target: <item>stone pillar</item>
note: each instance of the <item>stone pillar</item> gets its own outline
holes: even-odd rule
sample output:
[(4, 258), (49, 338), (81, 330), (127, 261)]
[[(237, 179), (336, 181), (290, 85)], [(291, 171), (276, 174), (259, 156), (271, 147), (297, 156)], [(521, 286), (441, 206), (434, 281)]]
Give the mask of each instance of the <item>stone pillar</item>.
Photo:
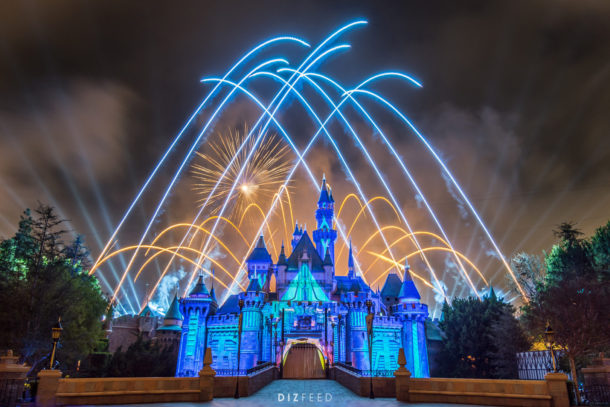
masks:
[(567, 388), (567, 376), (562, 373), (547, 373), (545, 376), (545, 380), (547, 384), (548, 393), (552, 398), (552, 407), (570, 407), (570, 402), (568, 393)]
[(205, 353), (203, 364), (203, 369), (199, 373), (199, 382), (200, 394), (199, 401), (211, 401), (214, 395), (213, 391), (215, 372), (211, 367), (212, 361), (212, 357), (211, 348), (206, 348)]
[(39, 384), (38, 385), (36, 399), (36, 407), (51, 407), (56, 405), (56, 396), (62, 372), (58, 370), (43, 370), (38, 373)]
[(406, 402), (410, 402), (409, 387), (411, 374), (405, 367), (407, 361), (405, 355), (404, 348), (400, 348), (398, 358), (399, 369), (394, 373), (395, 377), (396, 393), (396, 397), (398, 401)]
[(596, 386), (594, 385), (610, 386), (610, 358), (606, 358), (602, 352), (598, 358), (594, 359), (592, 365), (586, 367), (581, 370), (583, 374), (584, 378), (585, 386)]
[(5, 356), (0, 356), (0, 405), (5, 406), (15, 406), (16, 402), (20, 399), (20, 395), (23, 393), (26, 377), (30, 367), (22, 364), (17, 364), (18, 357), (13, 355), (12, 351), (10, 349)]

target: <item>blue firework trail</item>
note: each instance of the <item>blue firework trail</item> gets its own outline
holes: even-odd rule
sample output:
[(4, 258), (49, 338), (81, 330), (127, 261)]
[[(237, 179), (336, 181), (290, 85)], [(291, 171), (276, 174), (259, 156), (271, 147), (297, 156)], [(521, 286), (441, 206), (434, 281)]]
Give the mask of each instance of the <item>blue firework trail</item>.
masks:
[[(418, 88), (422, 87), (420, 82), (408, 75), (400, 72), (384, 72), (371, 76), (350, 90), (331, 77), (315, 72), (314, 68), (321, 64), (330, 56), (350, 49), (350, 45), (342, 44), (333, 46), (333, 42), (348, 31), (368, 24), (363, 20), (357, 20), (339, 28), (328, 36), (304, 58), (298, 67), (292, 68), (288, 60), (281, 57), (266, 60), (247, 70), (246, 66), (263, 50), (280, 44), (290, 44), (305, 48), (312, 48), (305, 40), (289, 36), (275, 37), (258, 45), (245, 54), (220, 78), (205, 78), (201, 83), (215, 83), (213, 88), (191, 115), (165, 151), (132, 201), (98, 257), (93, 272), (116, 242), (122, 228), (165, 164), (169, 161), (186, 132), (197, 125), (198, 120), (208, 108), (212, 111), (185, 155), (159, 201), (133, 252), (113, 293), (113, 301), (121, 294), (120, 303), (123, 297), (130, 308), (133, 303), (140, 304), (139, 298), (128, 298), (136, 294), (131, 283), (132, 293), (127, 292), (123, 284), (163, 207), (194, 153), (206, 139), (212, 126), (224, 113), (237, 91), (247, 96), (261, 111), (259, 118), (250, 129), (235, 155), (210, 192), (177, 247), (183, 247), (195, 224), (203, 214), (211, 198), (224, 178), (237, 156), (247, 145), (251, 148), (224, 201), (216, 219), (203, 245), (202, 253), (196, 261), (201, 266), (206, 252), (211, 248), (214, 234), (245, 169), (248, 162), (270, 126), (277, 130), (296, 155), (297, 160), (265, 215), (256, 235), (260, 234), (299, 166), (303, 167), (314, 188), (319, 191), (320, 187), (305, 157), (321, 133), (325, 135), (361, 200), (368, 203), (367, 195), (354, 174), (339, 145), (332, 136), (328, 125), (335, 117), (353, 139), (394, 206), (400, 209), (400, 203), (387, 180), (351, 123), (341, 110), (346, 103), (352, 104), (362, 120), (369, 123), (399, 167), (402, 174), (422, 201), (429, 215), (452, 251), (461, 273), (476, 296), (479, 291), (470, 277), (434, 211), (405, 162), (374, 119), (358, 100), (358, 96), (368, 97), (390, 112), (411, 131), (429, 152), (458, 192), (496, 252), (503, 265), (518, 285), (515, 277), (489, 230), (452, 173), (429, 142), (401, 110), (381, 95), (364, 87), (382, 79), (398, 79)], [(300, 151), (277, 117), (292, 93), (314, 120), (317, 130), (310, 138), (305, 148)], [(247, 86), (256, 78), (271, 78), (280, 83), (280, 87), (267, 106)], [(297, 87), (302, 80), (326, 101), (331, 110), (323, 121), (317, 111)], [(435, 284), (435, 289), (446, 298), (444, 288), (424, 252), (420, 253)], [(371, 207), (367, 205), (367, 210), (390, 256), (394, 259), (391, 248)], [(314, 78), (328, 83), (339, 92), (340, 99), (335, 102)], [(243, 268), (240, 268), (229, 289), (225, 291), (225, 298), (229, 295), (243, 276)], [(413, 230), (405, 213), (399, 210), (399, 217), (412, 235)], [(337, 220), (337, 227), (340, 236), (345, 242), (349, 239), (342, 224)], [(224, 88), (230, 88), (219, 103), (213, 104), (214, 98), (223, 92)], [(195, 268), (184, 288), (186, 293), (199, 268)], [(247, 71), (240, 79), (235, 80), (231, 78), (236, 72)], [(264, 71), (275, 65), (284, 65), (275, 72)], [(422, 247), (418, 240), (414, 238), (415, 246), (421, 251)], [(175, 257), (174, 253), (167, 264), (166, 271)], [(142, 306), (152, 298), (153, 292), (145, 299)], [(255, 137), (254, 144), (248, 144), (251, 137)], [(254, 247), (255, 239), (249, 246)]]

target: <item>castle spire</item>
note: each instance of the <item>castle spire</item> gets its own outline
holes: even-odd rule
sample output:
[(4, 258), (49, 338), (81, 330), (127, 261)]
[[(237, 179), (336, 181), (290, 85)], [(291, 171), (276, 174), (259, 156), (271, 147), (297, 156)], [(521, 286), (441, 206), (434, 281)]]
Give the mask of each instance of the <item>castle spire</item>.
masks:
[(260, 235), (257, 243), (256, 248), (266, 248), (263, 235)]
[(284, 246), (284, 242), (282, 240), (280, 255), (279, 253), (277, 265), (286, 265), (287, 263), (287, 258), (286, 258)]
[(348, 264), (348, 277), (350, 278), (354, 278), (354, 266), (353, 255), (351, 238), (349, 244)]
[(326, 205), (332, 203), (331, 199), (329, 195), (329, 190), (327, 186), (325, 175), (323, 177), (321, 186), (320, 191), (320, 196), (318, 202), (318, 207), (326, 207)]
[(400, 292), (398, 296), (401, 302), (419, 302), (421, 297), (415, 285), (410, 271), (410, 267), (407, 260), (405, 258), (404, 276), (403, 281)]

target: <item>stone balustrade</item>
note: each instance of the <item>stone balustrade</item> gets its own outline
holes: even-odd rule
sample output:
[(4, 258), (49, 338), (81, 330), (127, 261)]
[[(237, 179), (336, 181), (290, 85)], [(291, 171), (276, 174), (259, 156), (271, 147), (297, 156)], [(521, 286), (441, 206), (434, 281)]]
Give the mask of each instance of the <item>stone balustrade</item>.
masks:
[(39, 381), (36, 405), (42, 407), (47, 407), (65, 405), (94, 405), (119, 404), (161, 403), (210, 401), (214, 398), (227, 397), (233, 397), (235, 393), (236, 380), (239, 380), (239, 390), (240, 396), (249, 396), (277, 378), (277, 367), (270, 365), (247, 376), (231, 377), (216, 377), (216, 373), (210, 366), (212, 362), (211, 351), (208, 347), (204, 359), (204, 367), (199, 373), (199, 377), (187, 377), (183, 378), (169, 377), (111, 378), (61, 378), (60, 370), (44, 370), (39, 373)]
[(545, 407), (570, 407), (567, 389), (567, 376), (560, 373), (550, 373), (545, 376), (545, 380), (502, 380), (480, 379), (430, 378), (411, 378), (410, 372), (404, 368), (405, 364), (404, 351), (400, 348), (399, 359), (400, 368), (395, 372), (396, 397), (400, 401), (414, 403), (447, 403), (504, 406)]

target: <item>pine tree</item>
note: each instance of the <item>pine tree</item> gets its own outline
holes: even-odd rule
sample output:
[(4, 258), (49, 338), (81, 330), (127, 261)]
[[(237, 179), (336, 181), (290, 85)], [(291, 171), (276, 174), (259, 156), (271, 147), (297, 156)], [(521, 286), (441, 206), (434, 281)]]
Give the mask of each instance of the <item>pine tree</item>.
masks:
[(610, 281), (608, 274), (607, 255), (610, 251), (609, 226), (600, 228), (591, 240), (581, 238), (582, 233), (569, 223), (564, 223), (554, 232), (559, 241), (545, 257), (546, 276), (538, 286), (535, 295), (522, 307), (523, 319), (532, 334), (541, 336), (549, 323), (555, 333), (555, 342), (567, 354), (573, 379), (578, 381), (576, 361), (594, 353), (608, 349), (610, 344)]
[(64, 370), (73, 369), (78, 360), (87, 356), (101, 335), (101, 317), (108, 305), (96, 278), (87, 274), (86, 252), (81, 237), (68, 244), (64, 243), (64, 221), (59, 219), (51, 206), (40, 205), (32, 216), (28, 209), (23, 213), (15, 237), (0, 242), (0, 323), (3, 328), (0, 332), (0, 348), (16, 350), (33, 369), (39, 369), (46, 362), (51, 346), (50, 334), (52, 325), (61, 317), (64, 330), (61, 338), (57, 356)]
[(471, 297), (463, 299), (454, 299), (451, 305), (445, 303), (443, 307), (443, 320), (439, 323), (444, 337), (439, 359), (439, 372), (441, 376), (450, 377), (481, 378), (516, 378), (516, 352), (527, 350), (529, 346), (528, 340), (515, 317), (513, 307), (497, 297), (491, 288), (490, 294), (482, 299)]

